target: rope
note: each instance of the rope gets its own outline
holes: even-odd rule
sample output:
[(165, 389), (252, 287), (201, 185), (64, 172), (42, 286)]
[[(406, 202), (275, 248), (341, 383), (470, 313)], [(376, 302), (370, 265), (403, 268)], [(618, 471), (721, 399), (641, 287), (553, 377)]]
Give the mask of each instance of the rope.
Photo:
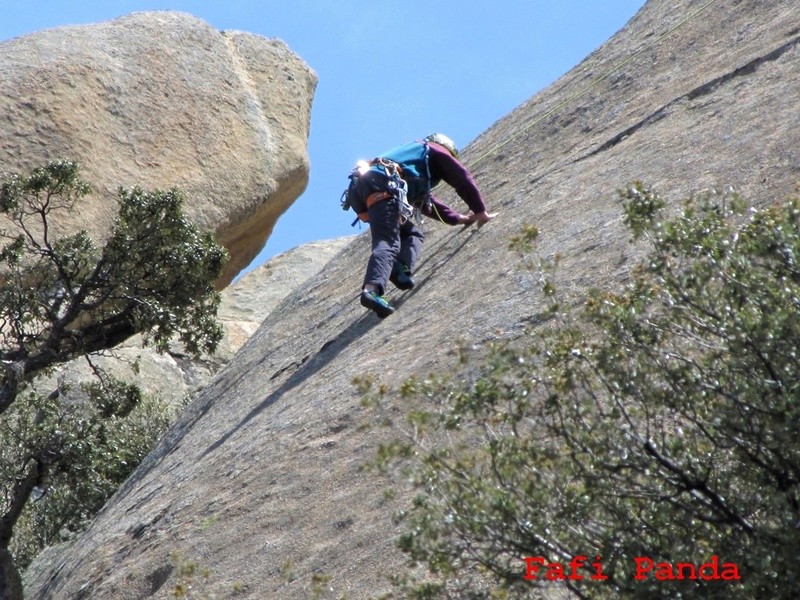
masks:
[(480, 162), (498, 151), (512, 141), (520, 136), (545, 119), (571, 102), (584, 95), (627, 65), (643, 52), (656, 46), (688, 22), (696, 18), (718, 0), (708, 0), (699, 9), (691, 13), (670, 29), (665, 32), (649, 44), (641, 48), (596, 80), (544, 113), (521, 129), (474, 159), (466, 166), (471, 170)]
[(440, 222), (446, 224), (446, 223), (441, 215), (438, 210), (435, 204), (431, 203), (431, 208), (432, 206), (433, 211)]

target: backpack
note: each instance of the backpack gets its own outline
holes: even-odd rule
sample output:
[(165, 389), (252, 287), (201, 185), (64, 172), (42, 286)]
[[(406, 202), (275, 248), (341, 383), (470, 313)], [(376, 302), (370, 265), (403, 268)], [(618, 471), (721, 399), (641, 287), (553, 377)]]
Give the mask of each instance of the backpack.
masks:
[[(353, 226), (360, 220), (366, 222), (369, 200), (377, 194), (386, 194), (388, 189), (390, 194), (399, 202), (402, 218), (411, 218), (413, 210), (407, 199), (411, 199), (411, 204), (417, 206), (426, 201), (431, 188), (430, 175), (428, 168), (428, 145), (423, 142), (412, 142), (391, 150), (369, 161), (359, 160), (349, 175), (349, 184), (342, 195), (340, 203), (343, 210), (353, 209), (358, 215)], [(384, 195), (380, 199), (389, 197)]]
[(401, 176), (408, 186), (408, 197), (412, 204), (418, 204), (426, 198), (431, 188), (431, 178), (428, 163), (428, 144), (424, 142), (412, 142), (393, 149), (381, 155), (380, 157), (391, 161), (401, 166)]

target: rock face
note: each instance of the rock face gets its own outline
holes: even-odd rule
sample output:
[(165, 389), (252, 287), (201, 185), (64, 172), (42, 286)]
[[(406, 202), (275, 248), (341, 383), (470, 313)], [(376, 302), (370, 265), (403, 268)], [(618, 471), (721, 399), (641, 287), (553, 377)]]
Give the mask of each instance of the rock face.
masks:
[(562, 254), (558, 286), (567, 293), (579, 293), (594, 285), (611, 286), (625, 278), (636, 257), (623, 227), (616, 189), (637, 178), (653, 185), (670, 204), (708, 186), (733, 186), (760, 205), (787, 198), (800, 178), (800, 116), (795, 99), (800, 85), (800, 30), (796, 0), (651, 0), (620, 32), (566, 76), (487, 130), (463, 153), (492, 207), (502, 215), (484, 228), (461, 231), (428, 222), (425, 253), (417, 271), (418, 285), (412, 292), (388, 294), (399, 311), (382, 322), (359, 306), (357, 296), (369, 250), (368, 233), (358, 237), (327, 267), (279, 305), (226, 368), (195, 399), (181, 419), (70, 550), (51, 558), (48, 569), (28, 583), (31, 599), (112, 599), (167, 598), (181, 580), (174, 553), (212, 573), (201, 594), (252, 599), (311, 598), (313, 574), (328, 574), (326, 597), (371, 598), (388, 590), (386, 578), (403, 559), (393, 547), (392, 502), (382, 494), (383, 480), (358, 468), (374, 452), (382, 432), (359, 428), (364, 413), (352, 379), (365, 373), (392, 386), (412, 375), (459, 370), (457, 343), (478, 349), (493, 341), (518, 336), (544, 309), (536, 283), (506, 244), (528, 222), (540, 227), (542, 254)]
[(95, 186), (93, 198), (76, 214), (59, 223), (64, 229), (87, 228), (100, 238), (114, 217), (117, 188), (137, 185), (146, 189), (179, 187), (187, 194), (186, 212), (195, 223), (214, 231), (233, 257), (219, 283), (224, 286), (259, 253), (280, 214), (304, 191), (308, 177), (307, 139), (316, 74), (280, 41), (234, 31), (220, 32), (193, 16), (174, 12), (144, 12), (95, 25), (57, 28), (0, 43), (0, 158), (0, 172), (27, 172), (49, 160), (68, 159), (81, 162), (83, 177)]
[(225, 330), (225, 336), (218, 354), (227, 362), (256, 331), (266, 316), (279, 305), (284, 298), (302, 286), (312, 276), (316, 274), (328, 264), (342, 249), (352, 241), (351, 236), (334, 239), (307, 243), (276, 256), (235, 282), (222, 293), (222, 300), (218, 313), (218, 317)]
[[(222, 291), (222, 298), (217, 317), (223, 328), (224, 335), (214, 355), (195, 360), (185, 354), (179, 344), (175, 343), (169, 353), (159, 354), (151, 349), (142, 347), (141, 336), (135, 336), (115, 348), (112, 353), (94, 358), (93, 363), (123, 379), (136, 381), (146, 393), (159, 396), (168, 403), (180, 403), (208, 383), (213, 376), (228, 363), (242, 346), (256, 331), (266, 316), (280, 304), (282, 300), (319, 271), (350, 242), (350, 238), (344, 237), (305, 244), (274, 257), (260, 267), (248, 273)], [(57, 368), (52, 376), (44, 378), (37, 385), (45, 394), (55, 388), (54, 378), (76, 383), (93, 379), (92, 371), (83, 359), (77, 359)]]

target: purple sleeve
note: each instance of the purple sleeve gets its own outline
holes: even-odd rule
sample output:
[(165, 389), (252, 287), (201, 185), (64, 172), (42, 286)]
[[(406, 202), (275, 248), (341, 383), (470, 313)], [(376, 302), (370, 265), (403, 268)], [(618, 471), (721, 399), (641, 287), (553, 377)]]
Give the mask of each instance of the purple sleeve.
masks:
[(455, 158), (443, 147), (434, 143), (429, 143), (429, 168), (432, 179), (441, 180), (452, 186), (456, 192), (464, 201), (472, 212), (477, 213), (486, 211), (486, 206), (483, 198), (469, 170)]
[(420, 209), (425, 216), (435, 219), (449, 225), (455, 225), (459, 224), (459, 213), (446, 204), (440, 201), (435, 197), (430, 195), (430, 205), (423, 205)]

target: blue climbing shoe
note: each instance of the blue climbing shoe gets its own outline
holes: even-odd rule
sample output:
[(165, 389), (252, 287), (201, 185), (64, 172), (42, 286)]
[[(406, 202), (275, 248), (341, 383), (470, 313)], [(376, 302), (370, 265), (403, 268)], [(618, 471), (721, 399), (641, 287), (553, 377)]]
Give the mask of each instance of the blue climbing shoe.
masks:
[(398, 289), (407, 290), (412, 289), (415, 285), (410, 268), (402, 262), (396, 260), (393, 265), (393, 268), (390, 276), (390, 280)]
[(383, 319), (392, 314), (395, 310), (384, 297), (380, 296), (375, 290), (364, 290), (361, 294), (360, 301), (361, 305), (375, 312), (379, 318)]

